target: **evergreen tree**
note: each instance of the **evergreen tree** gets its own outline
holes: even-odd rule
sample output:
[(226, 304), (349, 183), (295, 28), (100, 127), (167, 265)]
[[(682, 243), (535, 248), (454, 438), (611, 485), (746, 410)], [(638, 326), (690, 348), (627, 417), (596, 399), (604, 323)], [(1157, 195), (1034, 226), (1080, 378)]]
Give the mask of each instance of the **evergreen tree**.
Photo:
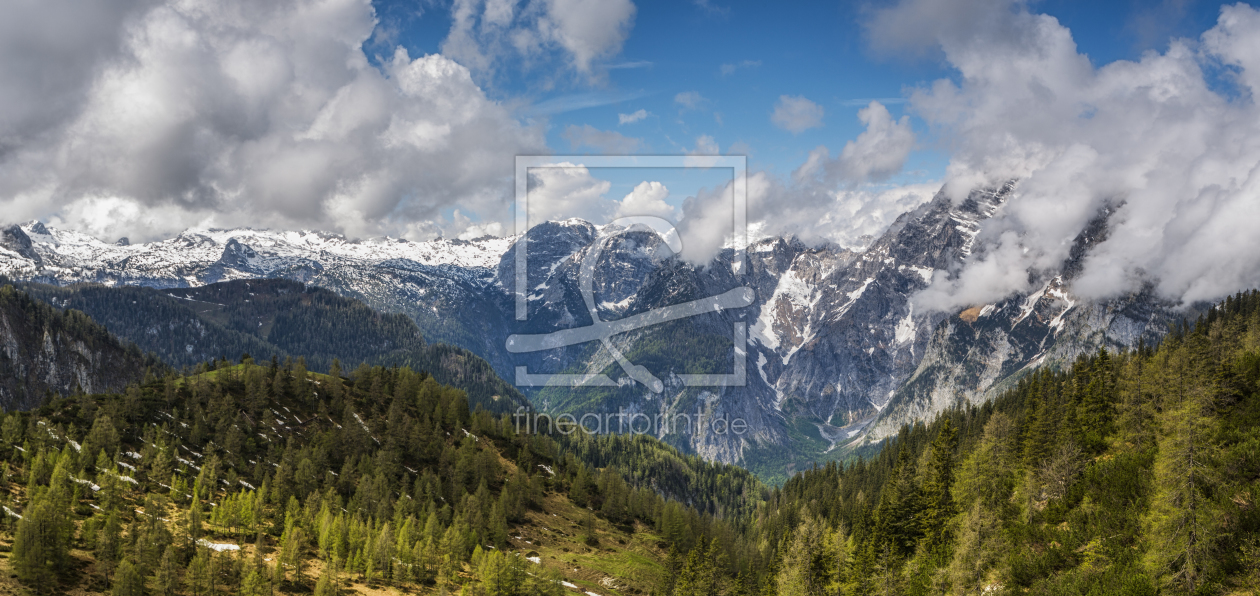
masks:
[(921, 508), (921, 531), (924, 536), (925, 545), (930, 551), (942, 546), (947, 542), (948, 521), (956, 514), (951, 492), (954, 476), (954, 450), (958, 439), (950, 418), (944, 418), (937, 435), (930, 447), (930, 456), (922, 489)]
[(1192, 336), (1185, 346), (1171, 355), (1167, 364), (1165, 406), (1159, 422), (1162, 428), (1155, 465), (1155, 490), (1150, 510), (1145, 519), (1149, 542), (1145, 561), (1150, 572), (1168, 585), (1192, 594), (1202, 587), (1217, 565), (1217, 545), (1222, 533), (1222, 510), (1213, 497), (1218, 484), (1214, 463), (1218, 450), (1212, 439), (1216, 424), (1214, 399), (1218, 391), (1212, 379), (1190, 363), (1191, 358), (1201, 359), (1205, 357), (1203, 346)]
[(116, 511), (111, 511), (105, 516), (105, 521), (98, 533), (94, 555), (97, 562), (98, 569), (107, 577), (113, 574), (115, 567), (122, 556), (122, 526)]
[(261, 567), (256, 565), (250, 565), (245, 572), (241, 585), (241, 596), (270, 596), (272, 592), (265, 567)]
[(179, 588), (179, 569), (178, 552), (175, 546), (168, 546), (164, 552), (155, 574), (155, 593), (159, 596), (173, 596)]
[(198, 548), (186, 571), (184, 581), (187, 591), (193, 596), (208, 596), (211, 592), (213, 579), (210, 562), (210, 555), (208, 549)]
[(187, 535), (191, 541), (195, 542), (201, 538), (203, 531), (203, 526), (204, 516), (200, 498), (194, 493), (191, 505), (185, 517), (185, 530)]
[(132, 563), (130, 559), (124, 559), (118, 566), (113, 578), (111, 596), (143, 596), (145, 585), (144, 578), (137, 566)]
[(832, 534), (827, 531), (824, 524), (806, 513), (792, 535), (786, 536), (780, 549), (783, 553), (775, 581), (776, 594), (783, 596), (820, 596), (837, 593), (842, 579), (840, 573), (843, 562), (837, 545), (844, 542), (843, 533)]
[(320, 578), (316, 585), (314, 593), (315, 596), (337, 596), (338, 592), (337, 583), (332, 577), (330, 573), (324, 573)]
[(70, 562), (69, 550), (73, 527), (67, 516), (67, 506), (51, 488), (31, 500), (18, 524), (13, 546), (13, 565), (19, 579), (27, 585), (42, 591), (49, 588), (60, 573), (67, 569)]

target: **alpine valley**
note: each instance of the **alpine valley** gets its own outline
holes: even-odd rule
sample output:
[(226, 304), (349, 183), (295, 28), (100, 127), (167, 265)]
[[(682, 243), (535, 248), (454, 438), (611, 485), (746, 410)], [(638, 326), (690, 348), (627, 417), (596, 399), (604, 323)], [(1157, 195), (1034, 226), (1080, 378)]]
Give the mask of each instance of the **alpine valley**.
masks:
[[(604, 373), (620, 382), (610, 387), (519, 387), (539, 410), (552, 413), (642, 413), (650, 417), (686, 415), (688, 425), (653, 430), (661, 440), (706, 459), (745, 466), (764, 479), (779, 482), (811, 463), (842, 458), (894, 436), (903, 425), (929, 419), (953, 406), (986, 402), (1038, 368), (1061, 369), (1082, 355), (1154, 343), (1187, 312), (1145, 290), (1102, 302), (1075, 297), (1071, 287), (1087, 249), (1106, 238), (1109, 212), (1103, 211), (1074, 242), (1070, 257), (1056, 269), (1030, 273), (1031, 292), (953, 312), (915, 312), (911, 298), (937, 275), (949, 275), (971, 258), (981, 223), (998, 210), (1017, 185), (1012, 182), (953, 201), (943, 193), (905, 214), (865, 247), (810, 246), (794, 238), (761, 238), (747, 247), (747, 271), (733, 273), (731, 248), (702, 268), (683, 262), (652, 232), (571, 220), (541, 223), (521, 237), (412, 241), (384, 238), (359, 241), (324, 232), (279, 232), (248, 229), (187, 231), (173, 238), (149, 243), (110, 242), (35, 222), (7, 227), (0, 238), (0, 272), (54, 306), (79, 308), (118, 335), (178, 366), (227, 355), (228, 346), (245, 345), (254, 356), (320, 353), (267, 338), (274, 316), (255, 313), (258, 328), (234, 331), (214, 321), (214, 310), (251, 308), (250, 296), (278, 296), (274, 281), (265, 292), (240, 286), (261, 279), (297, 281), (280, 293), (325, 292), (320, 304), (341, 296), (408, 320), (382, 323), (389, 344), (406, 352), (407, 342), (455, 345), (483, 359), (509, 384), (522, 366), (528, 373)], [(632, 363), (644, 365), (665, 383), (659, 394), (629, 379), (599, 341), (522, 355), (507, 352), (508, 335), (543, 333), (592, 324), (577, 283), (582, 259), (597, 247), (602, 250), (594, 274), (594, 297), (601, 320), (613, 320), (747, 286), (755, 293), (753, 304), (651, 326), (613, 337), (614, 344)], [(748, 331), (746, 384), (728, 387), (687, 387), (678, 374), (730, 372), (737, 354), (733, 333), (741, 322)], [(528, 241), (528, 318), (515, 320), (515, 244)], [(129, 309), (134, 313), (182, 312), (176, 319), (153, 316), (146, 324), (110, 325), (110, 314)], [(342, 350), (352, 365), (390, 350)], [(112, 288), (148, 288), (132, 298), (100, 298)], [(740, 419), (749, 426), (746, 433), (727, 432), (720, 422)], [(500, 383), (472, 402), (516, 391)], [(153, 338), (160, 335), (181, 345), (155, 346)], [(225, 341), (228, 331), (242, 336), (239, 344)]]

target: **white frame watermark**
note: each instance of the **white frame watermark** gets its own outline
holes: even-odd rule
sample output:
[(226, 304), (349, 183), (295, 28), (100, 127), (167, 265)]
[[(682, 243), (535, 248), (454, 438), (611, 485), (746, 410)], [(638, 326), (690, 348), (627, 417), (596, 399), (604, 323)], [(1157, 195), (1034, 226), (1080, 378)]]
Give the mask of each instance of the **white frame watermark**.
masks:
[[(515, 245), (515, 318), (519, 321), (528, 321), (528, 170), (546, 168), (725, 168), (732, 169), (731, 197), (732, 203), (732, 274), (739, 280), (745, 274), (748, 241), (746, 156), (517, 156), (515, 172), (515, 226), (518, 239)], [(656, 393), (663, 391), (664, 383), (644, 367), (630, 363), (612, 343), (611, 336), (669, 321), (727, 309), (747, 307), (753, 303), (754, 293), (751, 287), (739, 287), (719, 295), (653, 309), (615, 321), (602, 321), (593, 299), (592, 280), (603, 240), (598, 239), (583, 261), (579, 275), (579, 287), (593, 322), (589, 326), (531, 335), (514, 334), (507, 339), (506, 349), (513, 354), (554, 349), (599, 340), (630, 378)], [(720, 387), (745, 386), (747, 381), (747, 322), (738, 321), (733, 324), (734, 364), (731, 374), (675, 374), (685, 387)], [(619, 382), (602, 373), (569, 374), (561, 373), (530, 373), (527, 366), (516, 366), (515, 383), (523, 387), (558, 386), (617, 387)], [(622, 218), (611, 223), (629, 227), (640, 226), (656, 232), (677, 254), (681, 247), (681, 239), (672, 224), (658, 217), (643, 216)]]

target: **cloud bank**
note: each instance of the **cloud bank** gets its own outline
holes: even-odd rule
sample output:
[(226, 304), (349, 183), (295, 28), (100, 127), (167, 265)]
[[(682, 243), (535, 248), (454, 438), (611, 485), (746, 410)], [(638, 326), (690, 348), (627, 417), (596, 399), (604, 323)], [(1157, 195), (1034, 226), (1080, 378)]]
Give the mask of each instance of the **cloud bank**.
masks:
[[(832, 160), (825, 145), (816, 148), (799, 168), (786, 180), (766, 172), (749, 172), (747, 182), (747, 199), (750, 240), (774, 236), (794, 237), (811, 244), (832, 243), (851, 248), (862, 248), (883, 231), (900, 215), (931, 199), (940, 188), (940, 183), (888, 184), (887, 180), (902, 169), (917, 140), (907, 117), (895, 120), (881, 103), (872, 102), (857, 115), (866, 128), (856, 139), (847, 142), (840, 155)], [(731, 188), (723, 187), (698, 193), (684, 201), (679, 229), (684, 242), (684, 259), (702, 266), (731, 241)], [(709, 136), (697, 140), (698, 147), (713, 142)], [(717, 144), (711, 144), (711, 153), (717, 153)]]
[[(487, 98), (465, 67), (440, 54), (413, 58), (400, 48), (377, 69), (360, 49), (375, 27), (374, 11), (367, 0), (286, 1), (270, 2), (187, 0), (176, 2), (70, 2), (17, 19), (6, 19), (0, 45), (0, 62), (18, 67), (0, 73), (0, 213), (9, 222), (39, 217), (103, 237), (155, 238), (197, 225), (303, 227), (341, 230), (352, 235), (392, 234), (416, 238), (434, 234), (443, 211), (457, 205), (466, 213), (499, 214), (510, 199), (512, 156), (546, 150), (541, 127), (522, 125), (503, 107)], [(575, 67), (584, 68), (608, 46), (564, 34), (571, 25), (556, 22), (554, 36), (572, 49)]]
[[(1211, 299), (1260, 284), (1260, 235), (1253, 230), (1260, 216), (1260, 113), (1255, 101), (1260, 87), (1260, 13), (1244, 4), (1223, 7), (1218, 23), (1196, 40), (1174, 39), (1164, 53), (1148, 52), (1138, 61), (1120, 61), (1096, 67), (1077, 48), (1069, 30), (1051, 16), (1030, 12), (1023, 3), (994, 0), (908, 1), (874, 15), (869, 33), (881, 51), (939, 52), (958, 73), (957, 82), (942, 79), (913, 93), (909, 107), (940, 133), (953, 151), (945, 189), (957, 198), (976, 186), (1019, 178), (1016, 194), (980, 232), (976, 254), (961, 271), (939, 277), (917, 300), (921, 306), (948, 310), (1000, 300), (1014, 292), (1030, 290), (1028, 271), (1055, 270), (1066, 259), (1073, 239), (1103, 208), (1112, 208), (1108, 238), (1088, 254), (1073, 291), (1089, 299), (1116, 296), (1151, 282), (1162, 296), (1186, 302)], [(1224, 72), (1224, 83), (1214, 81), (1209, 72)]]

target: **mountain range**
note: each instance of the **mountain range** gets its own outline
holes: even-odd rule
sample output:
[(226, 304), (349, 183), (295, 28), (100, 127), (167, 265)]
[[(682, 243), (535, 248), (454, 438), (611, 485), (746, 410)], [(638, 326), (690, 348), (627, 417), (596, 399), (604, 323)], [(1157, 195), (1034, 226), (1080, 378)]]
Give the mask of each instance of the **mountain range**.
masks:
[[(198, 287), (236, 280), (281, 279), (297, 281), (412, 320), (425, 342), (456, 345), (485, 359), (502, 378), (513, 382), (522, 366), (527, 373), (604, 373), (617, 382), (601, 387), (519, 387), (540, 409), (556, 413), (623, 413), (687, 417), (687, 428), (652, 428), (652, 432), (671, 444), (714, 460), (744, 465), (767, 478), (780, 479), (809, 462), (838, 457), (890, 437), (906, 422), (927, 419), (955, 404), (982, 403), (1037, 367), (1059, 368), (1082, 354), (1155, 342), (1183, 312), (1146, 290), (1103, 301), (1083, 300), (1072, 293), (1072, 282), (1089, 247), (1106, 238), (1108, 211), (1073, 241), (1071, 256), (1056, 269), (1029, 274), (1034, 291), (953, 312), (916, 312), (911, 298), (941, 272), (954, 272), (976, 252), (975, 235), (1015, 189), (1015, 182), (976, 190), (960, 202), (941, 194), (901, 217), (865, 248), (807, 244), (794, 238), (766, 237), (750, 244), (743, 275), (732, 274), (730, 248), (704, 267), (684, 263), (652, 232), (575, 220), (544, 222), (523, 236), (418, 242), (387, 238), (358, 241), (323, 232), (280, 232), (247, 229), (186, 231), (174, 238), (145, 244), (113, 243), (35, 222), (5, 229), (0, 236), (0, 273), (18, 280), (57, 285), (141, 286), (187, 307), (196, 304)], [(613, 337), (612, 344), (632, 363), (643, 365), (664, 383), (661, 393), (632, 380), (598, 341), (521, 355), (507, 351), (508, 336), (591, 326), (592, 317), (578, 287), (582, 260), (596, 246), (602, 250), (593, 274), (594, 301), (600, 320), (611, 321), (748, 286), (753, 292), (752, 304), (636, 329)], [(745, 384), (725, 387), (688, 387), (680, 375), (730, 373), (739, 347), (733, 338), (740, 328), (747, 329)], [(515, 243), (529, 242), (527, 320), (515, 320)], [(716, 420), (745, 421), (747, 433), (721, 432)]]

